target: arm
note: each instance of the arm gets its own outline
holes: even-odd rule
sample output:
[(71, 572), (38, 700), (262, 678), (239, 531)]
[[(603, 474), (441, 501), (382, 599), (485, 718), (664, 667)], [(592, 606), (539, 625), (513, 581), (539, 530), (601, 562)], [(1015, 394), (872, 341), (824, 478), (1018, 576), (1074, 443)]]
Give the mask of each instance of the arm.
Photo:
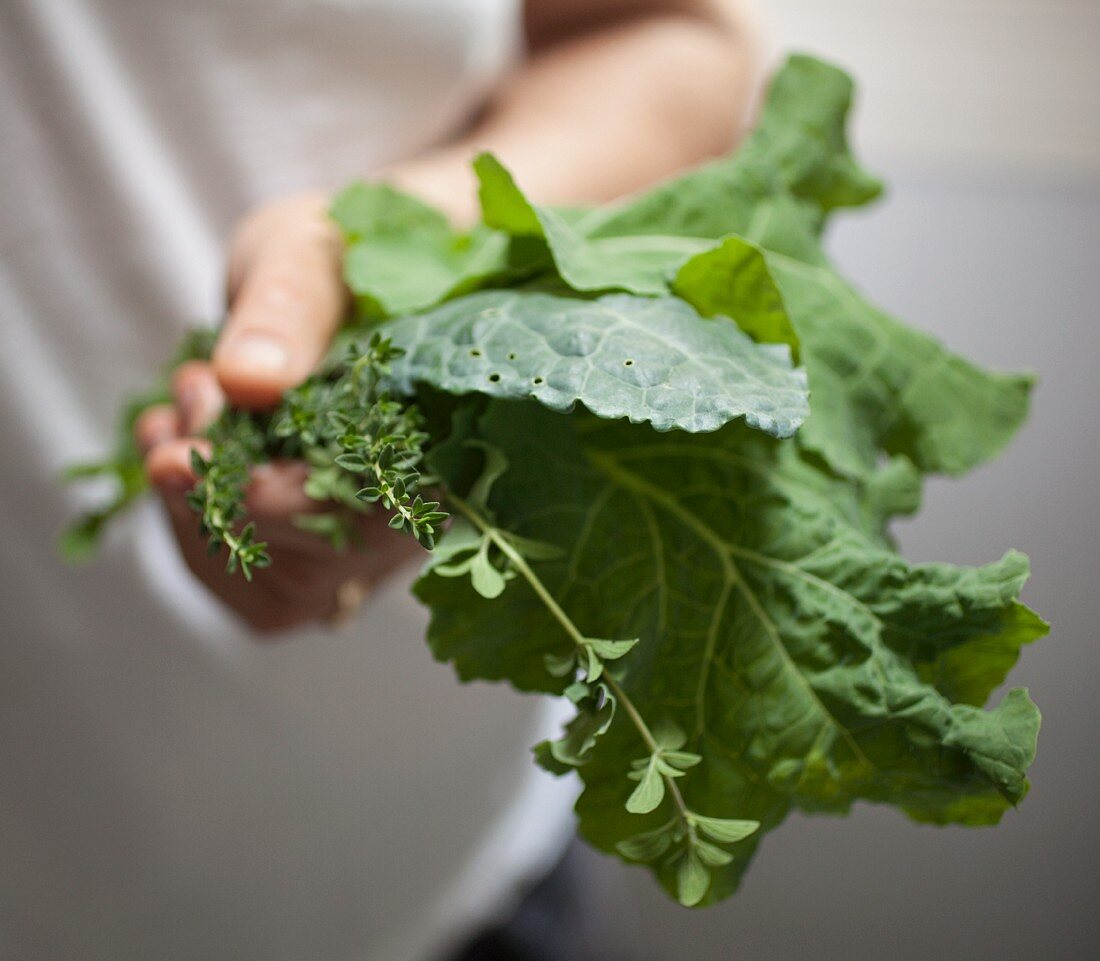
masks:
[[(497, 152), (529, 194), (548, 204), (607, 201), (729, 148), (739, 132), (760, 62), (754, 34), (738, 0), (529, 0), (525, 12), (530, 58), (498, 94), (477, 125), (454, 143), (377, 173), (442, 208), (458, 222), (474, 220), (474, 184), (467, 165), (480, 148)], [(280, 629), (330, 613), (338, 591), (349, 579), (373, 583), (398, 562), (411, 543), (388, 531), (378, 517), (367, 517), (363, 531), (373, 549), (365, 554), (339, 555), (291, 525), (291, 517), (312, 506), (301, 490), (304, 464), (269, 464), (255, 476), (247, 503), (276, 562), (250, 585), (224, 575), (221, 558), (207, 558), (182, 494), (193, 482), (188, 453), (226, 398), (241, 406), (263, 407), (275, 403), (282, 391), (300, 382), (320, 359), (347, 309), (348, 295), (341, 278), (341, 240), (327, 213), (329, 195), (319, 192), (274, 202), (245, 217), (231, 242), (229, 277), (230, 313), (211, 364), (188, 364), (175, 377), (176, 406), (150, 410), (137, 425), (150, 479), (163, 496), (189, 567), (207, 586), (258, 629)]]
[(478, 150), (491, 149), (511, 169), (527, 193), (546, 204), (605, 202), (641, 188), (680, 169), (729, 150), (742, 126), (761, 63), (755, 28), (739, 0), (537, 0), (527, 4), (527, 36), (532, 55), (522, 70), (503, 86), (481, 122), (457, 143), (388, 171), (398, 183), (443, 208), (460, 221), (473, 220), (475, 187), (469, 171), (469, 160)]

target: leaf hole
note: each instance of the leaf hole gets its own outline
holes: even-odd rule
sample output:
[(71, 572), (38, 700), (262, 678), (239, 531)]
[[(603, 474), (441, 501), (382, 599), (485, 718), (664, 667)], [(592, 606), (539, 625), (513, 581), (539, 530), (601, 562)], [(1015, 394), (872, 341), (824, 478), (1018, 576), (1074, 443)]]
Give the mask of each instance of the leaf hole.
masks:
[(498, 383), (501, 379), (501, 375), (495, 371), (494, 373), (490, 374), (488, 379), (492, 383)]
[(517, 359), (517, 355), (514, 351), (507, 354), (507, 359), (510, 361), (514, 361)]
[(535, 386), (541, 386), (544, 382), (544, 378), (540, 376), (536, 376), (532, 382)]
[(472, 357), (478, 357), (482, 356), (482, 351), (477, 348), (471, 348), (468, 354)]
[(631, 359), (627, 359), (623, 361), (624, 365), (624, 366), (628, 367), (633, 366), (635, 360)]

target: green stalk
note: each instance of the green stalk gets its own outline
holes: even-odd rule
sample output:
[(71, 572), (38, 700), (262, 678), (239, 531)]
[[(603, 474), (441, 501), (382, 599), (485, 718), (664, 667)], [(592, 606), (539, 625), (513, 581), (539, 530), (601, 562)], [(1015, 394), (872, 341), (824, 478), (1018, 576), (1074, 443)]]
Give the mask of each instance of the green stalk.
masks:
[[(568, 635), (580, 652), (585, 651), (584, 636), (565, 612), (524, 558), (501, 534), (499, 529), (492, 525), (470, 505), (449, 490), (446, 496), (456, 509), (476, 526), (507, 557), (514, 567), (527, 582), (547, 609)], [(660, 748), (651, 730), (625, 691), (605, 670), (603, 676), (605, 683), (632, 722), (651, 754), (659, 754)], [(674, 778), (662, 774), (668, 793), (672, 797), (691, 839), (695, 838), (695, 828), (690, 812)]]

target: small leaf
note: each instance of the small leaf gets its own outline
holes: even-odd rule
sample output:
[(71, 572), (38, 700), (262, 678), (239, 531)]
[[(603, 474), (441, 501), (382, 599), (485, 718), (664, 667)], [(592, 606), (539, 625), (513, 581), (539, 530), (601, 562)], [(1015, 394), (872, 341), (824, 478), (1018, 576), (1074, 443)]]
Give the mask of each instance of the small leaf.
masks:
[(701, 832), (716, 841), (724, 843), (732, 843), (744, 840), (759, 829), (760, 822), (752, 820), (726, 819), (701, 816), (693, 813), (691, 817), (693, 822)]
[(603, 671), (603, 664), (592, 648), (586, 645), (584, 649), (586, 661), (586, 679), (588, 683), (592, 683), (598, 679)]
[(447, 577), (454, 577), (468, 574), (476, 556), (475, 553), (462, 560), (447, 564), (437, 564), (431, 566), (432, 572), (440, 576)]
[(575, 670), (576, 664), (576, 654), (573, 652), (563, 655), (551, 653), (544, 654), (544, 662), (549, 673), (556, 677), (565, 677)]
[(535, 745), (532, 749), (537, 764), (545, 770), (556, 776), (561, 776), (575, 771), (575, 765), (561, 762), (553, 753), (553, 741), (545, 740)]
[(614, 717), (616, 704), (615, 698), (601, 685), (597, 690), (601, 697), (589, 697), (578, 704), (578, 714), (566, 725), (563, 737), (550, 743), (550, 752), (559, 763), (575, 766), (582, 765), (589, 759), (589, 755), (597, 740), (610, 726)]
[(641, 862), (651, 862), (660, 857), (669, 847), (672, 841), (669, 823), (655, 830), (636, 835), (618, 842), (615, 846), (619, 854), (629, 860)]
[(654, 764), (660, 774), (665, 777), (677, 778), (684, 776), (685, 772), (677, 768), (666, 762), (662, 754), (656, 754), (654, 757)]
[(502, 593), (505, 587), (505, 579), (492, 563), (488, 555), (488, 541), (486, 540), (480, 550), (471, 558), (470, 572), (471, 582), (476, 592), (486, 599), (494, 599)]
[(710, 885), (710, 877), (709, 872), (700, 859), (690, 848), (682, 858), (677, 873), (677, 897), (681, 904), (687, 907), (695, 906), (701, 901)]
[(639, 642), (638, 638), (627, 640), (610, 640), (585, 638), (583, 643), (602, 658), (606, 660), (612, 660), (620, 658), (630, 651)]
[(464, 553), (476, 551), (482, 543), (483, 535), (468, 521), (463, 518), (458, 518), (450, 527), (439, 543), (432, 552), (429, 562), (429, 568), (433, 571), (439, 571), (439, 565), (444, 564)]
[(363, 457), (357, 454), (349, 453), (343, 453), (334, 458), (335, 463), (346, 470), (357, 473), (365, 472), (368, 466)]
[(588, 684), (578, 681), (570, 685), (561, 693), (574, 704), (579, 704), (587, 698), (595, 696), (593, 690)]
[(674, 767), (683, 770), (692, 767), (698, 764), (702, 761), (702, 755), (684, 751), (662, 751), (661, 754), (662, 759)]
[(656, 763), (656, 755), (650, 761), (638, 784), (626, 802), (626, 810), (631, 813), (638, 814), (646, 814), (656, 809), (664, 799), (665, 793), (665, 785), (664, 780), (658, 771)]
[(733, 855), (708, 842), (696, 839), (693, 844), (693, 848), (696, 854), (703, 863), (712, 867), (720, 867), (730, 864), (733, 860)]

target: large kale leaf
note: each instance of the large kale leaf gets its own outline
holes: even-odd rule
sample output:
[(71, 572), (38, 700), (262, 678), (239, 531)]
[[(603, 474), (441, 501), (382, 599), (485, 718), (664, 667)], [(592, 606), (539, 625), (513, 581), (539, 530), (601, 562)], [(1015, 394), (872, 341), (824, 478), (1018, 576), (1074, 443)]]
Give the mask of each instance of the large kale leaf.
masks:
[(808, 414), (804, 371), (792, 369), (788, 347), (755, 343), (733, 324), (705, 321), (685, 301), (669, 296), (648, 298), (615, 293), (592, 300), (536, 292), (487, 291), (448, 302), (429, 312), (395, 321), (386, 332), (405, 353), (394, 365), (395, 380), (406, 392), (419, 382), (458, 394), (479, 392), (502, 398), (533, 398), (558, 411), (570, 411), (578, 400), (598, 416), (650, 423), (657, 430), (711, 431), (740, 416), (753, 426), (780, 437), (790, 437)]
[[(493, 449), (510, 467), (496, 478), (487, 505), (497, 525), (526, 541), (557, 548), (536, 565), (541, 580), (586, 637), (641, 639), (609, 672), (650, 727), (682, 732), (675, 750), (702, 758), (677, 781), (690, 810), (706, 817), (757, 821), (771, 829), (791, 810), (842, 812), (859, 799), (896, 805), (915, 819), (937, 823), (991, 824), (1024, 796), (1039, 723), (1038, 712), (1023, 690), (1012, 691), (991, 711), (980, 708), (1016, 660), (1020, 646), (1046, 632), (1044, 622), (1016, 600), (1027, 575), (1027, 560), (1016, 552), (978, 569), (941, 564), (907, 565), (890, 547), (883, 525), (901, 501), (838, 478), (809, 462), (797, 447), (733, 424), (711, 435), (668, 434), (588, 417), (565, 418), (529, 404), (495, 402), (467, 435), (467, 450)], [(427, 571), (416, 592), (434, 610), (429, 639), (436, 657), (453, 662), (463, 678), (506, 679), (523, 689), (561, 692), (566, 683), (551, 668), (572, 646), (565, 632), (530, 586), (517, 577), (492, 600), (481, 596), (470, 581)], [(630, 813), (632, 761), (647, 758), (648, 748), (621, 708), (576, 769), (586, 785), (577, 807), (582, 833), (596, 846), (648, 859), (655, 848), (630, 842), (675, 820), (674, 798), (667, 794), (649, 814)], [(733, 844), (729, 863), (706, 865), (710, 884), (684, 893), (684, 851), (674, 845), (657, 849), (654, 868), (671, 892), (687, 901), (713, 901), (733, 891), (764, 831)]]

